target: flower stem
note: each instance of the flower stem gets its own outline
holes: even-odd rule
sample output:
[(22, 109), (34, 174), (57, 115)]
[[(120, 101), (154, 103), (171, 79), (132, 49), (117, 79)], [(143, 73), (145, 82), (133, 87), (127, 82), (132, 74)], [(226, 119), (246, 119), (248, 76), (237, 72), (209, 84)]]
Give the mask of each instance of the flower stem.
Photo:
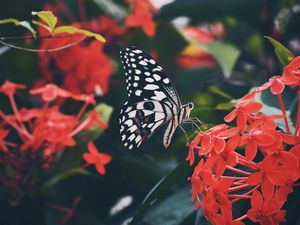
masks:
[(297, 91), (298, 97), (298, 107), (297, 111), (298, 109), (297, 115), (296, 128), (294, 134), (294, 136), (298, 136), (297, 135), (299, 129), (300, 121), (300, 90)]
[[(282, 114), (284, 117), (284, 122), (286, 127), (287, 133), (288, 134), (290, 134), (290, 130), (286, 114), (286, 112), (284, 104), (282, 97), (282, 95), (280, 94), (276, 96), (278, 96), (278, 99), (282, 113)], [(300, 94), (298, 90), (298, 113), (299, 111), (299, 94)], [(297, 123), (298, 125), (298, 122)]]
[(226, 167), (228, 170), (232, 170), (231, 171), (242, 175), (249, 176), (251, 175), (251, 173), (238, 169), (227, 165)]

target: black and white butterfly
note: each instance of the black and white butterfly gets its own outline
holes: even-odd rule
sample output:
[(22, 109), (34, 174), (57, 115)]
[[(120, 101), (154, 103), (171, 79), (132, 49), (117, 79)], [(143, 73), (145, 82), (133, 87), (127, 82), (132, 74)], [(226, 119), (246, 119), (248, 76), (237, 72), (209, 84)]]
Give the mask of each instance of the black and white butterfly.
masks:
[(180, 99), (174, 86), (160, 65), (149, 55), (143, 51), (135, 47), (129, 47), (120, 51), (121, 60), (125, 71), (128, 96), (128, 101), (126, 102), (121, 110), (119, 119), (121, 139), (126, 149), (131, 149), (138, 148), (143, 142), (153, 134), (153, 132), (163, 124), (168, 123), (163, 139), (163, 144), (166, 149), (169, 146), (173, 135), (177, 127), (182, 123), (189, 120), (189, 115), (194, 106), (192, 102), (182, 105)]

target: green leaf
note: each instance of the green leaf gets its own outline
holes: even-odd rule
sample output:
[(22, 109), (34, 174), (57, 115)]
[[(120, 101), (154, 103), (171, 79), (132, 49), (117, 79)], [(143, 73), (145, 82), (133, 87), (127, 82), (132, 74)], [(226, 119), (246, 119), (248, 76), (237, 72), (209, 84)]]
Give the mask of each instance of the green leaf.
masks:
[(53, 34), (66, 33), (72, 34), (79, 33), (83, 34), (89, 37), (93, 37), (99, 41), (105, 43), (106, 41), (104, 37), (102, 35), (98, 34), (92, 32), (87, 30), (81, 29), (71, 26), (60, 26), (56, 28), (55, 28), (53, 32)]
[(16, 26), (21, 26), (25, 28), (31, 32), (34, 37), (36, 35), (36, 31), (32, 28), (31, 24), (27, 21), (20, 21), (16, 19), (12, 18), (8, 18), (6, 19), (0, 20), (0, 24), (12, 23)]
[(57, 23), (57, 17), (50, 11), (44, 11), (34, 12), (33, 10), (32, 15), (34, 15), (38, 16), (41, 20), (45, 22), (49, 28), (50, 31), (52, 32), (54, 30)]
[(17, 26), (20, 25), (20, 23), (19, 25), (20, 21), (16, 19), (12, 18), (8, 18), (6, 19), (0, 20), (0, 24), (12, 23)]
[(179, 225), (195, 211), (193, 202), (191, 200), (191, 194), (190, 187), (179, 190), (176, 190), (174, 194), (159, 203), (151, 209), (149, 211), (145, 216), (143, 221), (150, 225), (166, 225), (164, 224), (173, 225)]
[(184, 162), (180, 163), (171, 173), (159, 181), (152, 189), (145, 198), (142, 203), (142, 204), (138, 210), (135, 214), (132, 220), (129, 224), (130, 225), (134, 225), (138, 223), (142, 218), (147, 209), (150, 208), (159, 197), (159, 196), (167, 190), (180, 178), (189, 171), (190, 168), (188, 162), (184, 161)]
[[(113, 107), (110, 106), (106, 104), (102, 103), (98, 105), (94, 108), (95, 111), (99, 113), (100, 117), (107, 123), (109, 122), (111, 115), (113, 111)], [(92, 126), (90, 130), (87, 131), (82, 133), (84, 135), (82, 136), (87, 136), (91, 139), (95, 139), (99, 137), (104, 131), (104, 130), (95, 125), (96, 126)]]
[(96, 177), (98, 176), (96, 176), (83, 169), (79, 168), (71, 168), (56, 175), (52, 177), (44, 183), (40, 189), (40, 192), (38, 193), (45, 194), (49, 191), (49, 190), (53, 188), (59, 183), (72, 176), (77, 175), (82, 175)]
[(279, 42), (272, 38), (267, 36), (264, 37), (267, 38), (273, 46), (275, 51), (275, 53), (278, 59), (283, 66), (285, 66), (289, 64), (295, 57), (291, 51), (284, 46)]
[(193, 43), (199, 46), (203, 49), (211, 54), (219, 64), (222, 70), (225, 77), (229, 78), (231, 74), (237, 60), (240, 54), (240, 50), (238, 48), (231, 44), (225, 43), (221, 41), (218, 41), (206, 44), (198, 43)]

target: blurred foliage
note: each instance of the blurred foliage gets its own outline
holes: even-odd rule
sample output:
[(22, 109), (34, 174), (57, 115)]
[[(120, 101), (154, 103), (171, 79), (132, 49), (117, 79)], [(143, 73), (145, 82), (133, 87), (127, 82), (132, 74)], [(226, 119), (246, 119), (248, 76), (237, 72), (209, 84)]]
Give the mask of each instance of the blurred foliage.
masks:
[[(183, 103), (192, 100), (195, 104), (195, 108), (192, 112), (192, 117), (197, 117), (207, 124), (223, 123), (223, 118), (232, 107), (232, 100), (237, 99), (247, 93), (252, 88), (267, 81), (270, 76), (281, 73), (287, 58), (275, 58), (282, 55), (291, 56), (300, 54), (299, 2), (295, 0), (257, 0), (247, 1), (225, 0), (176, 0), (162, 7), (156, 16), (157, 34), (152, 38), (147, 37), (139, 30), (127, 45), (135, 45), (149, 52), (156, 51), (160, 62), (168, 72), (178, 91)], [(26, 205), (16, 207), (0, 202), (0, 225), (55, 225), (63, 217), (62, 213), (47, 207), (46, 202), (58, 205), (71, 206), (74, 198), (80, 196), (81, 200), (74, 216), (67, 224), (78, 225), (112, 225), (123, 224), (135, 215), (133, 224), (148, 225), (178, 225), (205, 224), (202, 212), (196, 212), (190, 200), (189, 183), (187, 179), (189, 173), (183, 171), (181, 162), (185, 159), (187, 152), (184, 135), (178, 130), (169, 149), (163, 149), (162, 140), (163, 128), (154, 134), (138, 151), (127, 152), (123, 150), (119, 135), (118, 114), (126, 98), (125, 78), (116, 49), (120, 48), (119, 43), (110, 43), (116, 48), (106, 49), (118, 68), (111, 78), (111, 84), (107, 95), (97, 97), (98, 101), (113, 106), (113, 109), (104, 109), (111, 115), (109, 127), (97, 140), (97, 144), (114, 158), (107, 168), (107, 174), (102, 177), (90, 175), (96, 173), (94, 169), (81, 170), (73, 168), (81, 162), (83, 144), (78, 145), (75, 149), (67, 149), (52, 173), (60, 174), (47, 181), (41, 181), (44, 185), (42, 190), (47, 192), (43, 199), (36, 198), (33, 202), (29, 201)], [(173, 19), (187, 17), (192, 25), (205, 25), (216, 21), (224, 24), (225, 32), (219, 42), (212, 44), (198, 44), (212, 55), (219, 64), (212, 67), (198, 67), (187, 69), (179, 68), (176, 63), (176, 57), (189, 43), (172, 23)], [(37, 55), (0, 46), (0, 77), (1, 83), (6, 79), (31, 86), (39, 76)], [(43, 4), (54, 1), (11, 0), (3, 2), (0, 12), (1, 18), (14, 18), (30, 20), (29, 12), (43, 10)], [(121, 19), (127, 12), (126, 4), (120, 0), (86, 0), (87, 16), (92, 17), (106, 15)], [(300, 199), (299, 191), (294, 192), (288, 205), (287, 224), (300, 224), (300, 219), (297, 206)], [(114, 215), (110, 215), (110, 211), (117, 201), (124, 196), (130, 196), (134, 199), (131, 204)], [(0, 36), (16, 36), (22, 34), (24, 30), (7, 25), (0, 27)], [(271, 107), (263, 109), (269, 113), (278, 110), (278, 106), (272, 104), (273, 100), (269, 96), (263, 95), (260, 100)], [(293, 107), (295, 92), (288, 96), (284, 96), (292, 121), (295, 111)], [(77, 1), (68, 0), (67, 3), (73, 13), (78, 14)], [(274, 39), (288, 47), (292, 52), (285, 51)], [(186, 126), (187, 131), (193, 133), (193, 126)], [(96, 138), (100, 135), (96, 131), (91, 135)], [(1, 100), (1, 108), (8, 107)], [(271, 43), (263, 36), (268, 36)], [(20, 44), (21, 40), (13, 43)], [(20, 96), (21, 100), (26, 96)]]

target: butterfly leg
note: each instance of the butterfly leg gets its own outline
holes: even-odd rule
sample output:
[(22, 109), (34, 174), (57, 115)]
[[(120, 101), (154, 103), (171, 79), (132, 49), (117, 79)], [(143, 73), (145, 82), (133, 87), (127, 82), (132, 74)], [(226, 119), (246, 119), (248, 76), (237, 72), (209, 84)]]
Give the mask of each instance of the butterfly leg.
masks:
[(185, 121), (182, 122), (185, 124), (193, 124), (191, 125), (197, 127), (198, 130), (201, 131), (201, 129), (197, 122), (199, 122), (192, 119), (194, 118), (191, 118)]
[(179, 126), (180, 128), (183, 132), (186, 138), (187, 142), (188, 143), (189, 143), (189, 139), (186, 132), (182, 126), (180, 124)]

